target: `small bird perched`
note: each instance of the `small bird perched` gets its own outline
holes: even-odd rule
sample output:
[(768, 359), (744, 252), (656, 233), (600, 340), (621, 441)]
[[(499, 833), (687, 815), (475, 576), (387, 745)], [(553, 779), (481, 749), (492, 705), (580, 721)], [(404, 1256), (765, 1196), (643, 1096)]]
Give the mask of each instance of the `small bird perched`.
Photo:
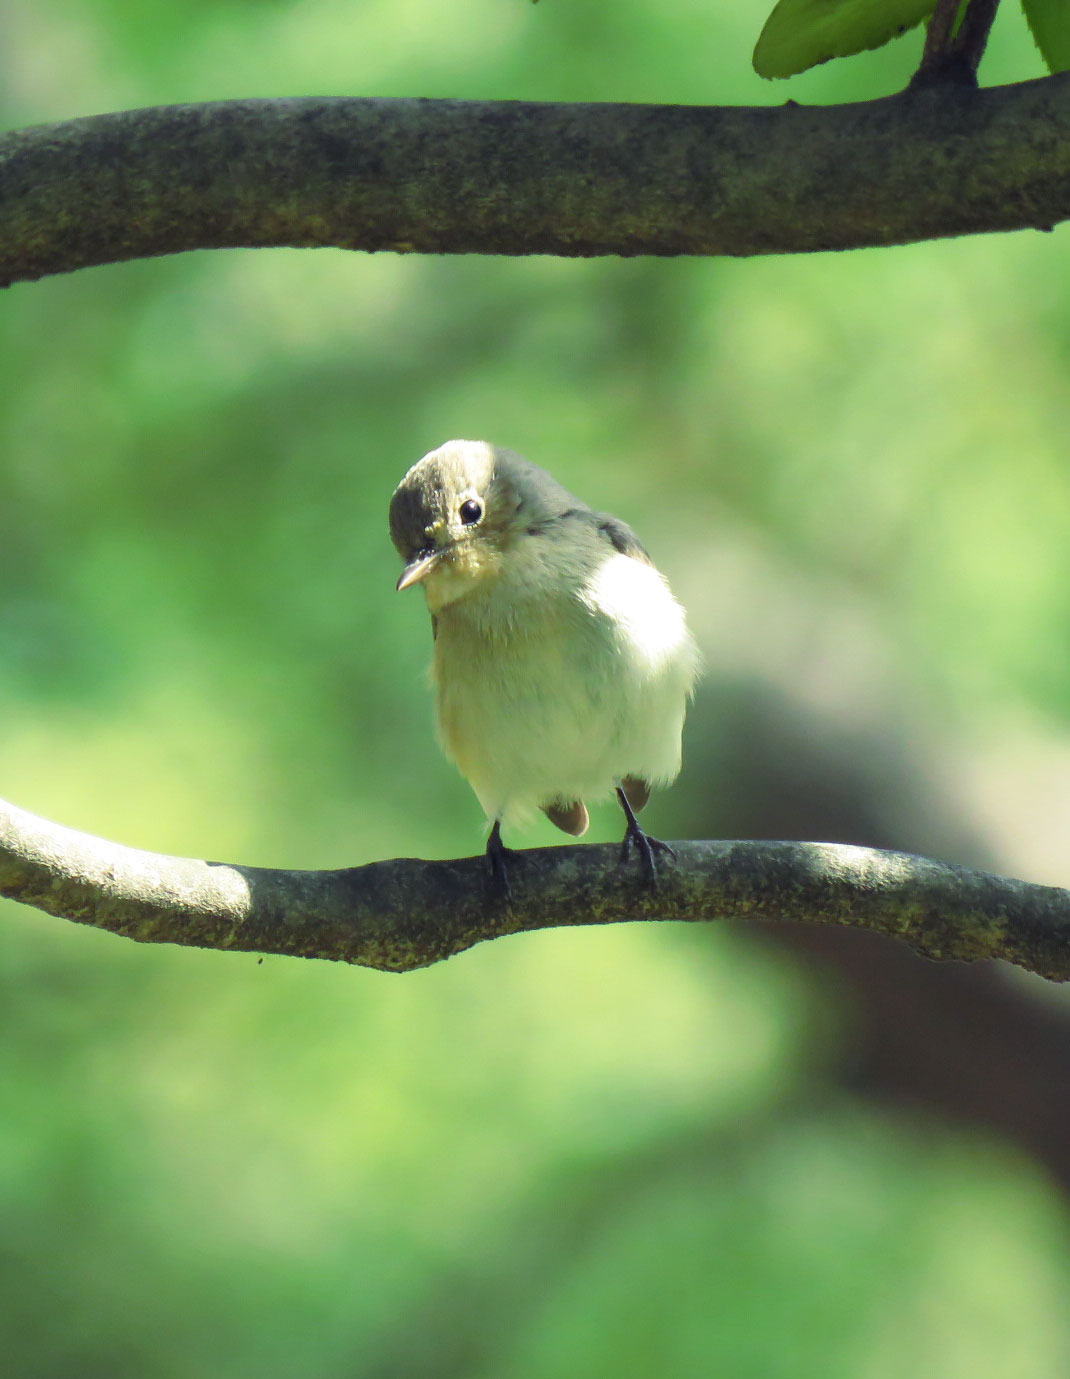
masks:
[(624, 523), (577, 500), (543, 470), (514, 453), (483, 442), (450, 440), (410, 468), (391, 499), (391, 537), (405, 564), (397, 590), (422, 582), (432, 620), (438, 732), (445, 750), (471, 784), (492, 826), (486, 850), (493, 874), (509, 894), (501, 825), (521, 822), (539, 808), (564, 832), (580, 837), (589, 825), (586, 802), (616, 792), (627, 819), (622, 861), (634, 845), (647, 881), (655, 881), (654, 850), (671, 851), (643, 832), (636, 819), (653, 786), (668, 784), (679, 773), (684, 712), (697, 673), (699, 657), (682, 609), (634, 534)]

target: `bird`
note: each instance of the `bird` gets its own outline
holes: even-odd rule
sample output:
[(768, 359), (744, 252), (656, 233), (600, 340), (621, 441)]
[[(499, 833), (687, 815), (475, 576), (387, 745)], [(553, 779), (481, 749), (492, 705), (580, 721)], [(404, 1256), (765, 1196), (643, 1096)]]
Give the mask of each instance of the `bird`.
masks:
[(581, 837), (590, 825), (587, 804), (616, 794), (627, 821), (620, 859), (626, 862), (634, 848), (646, 883), (656, 885), (655, 853), (673, 855), (670, 847), (642, 831), (637, 819), (653, 788), (670, 784), (680, 770), (682, 726), (699, 668), (699, 653), (680, 604), (628, 525), (576, 498), (546, 471), (514, 452), (483, 441), (455, 440), (442, 444), (411, 466), (392, 496), (389, 511), (390, 536), (404, 563), (397, 590), (422, 586), (431, 616), (433, 638), (432, 671), (439, 742), (474, 790), (490, 825), (486, 851), (491, 876), (511, 899), (503, 828), (525, 824), (540, 810), (565, 834)]

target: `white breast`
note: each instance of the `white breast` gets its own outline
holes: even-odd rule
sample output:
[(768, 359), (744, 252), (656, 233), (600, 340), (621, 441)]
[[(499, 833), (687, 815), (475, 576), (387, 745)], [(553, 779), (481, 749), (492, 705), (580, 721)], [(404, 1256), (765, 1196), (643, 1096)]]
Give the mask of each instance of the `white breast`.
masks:
[(686, 702), (697, 669), (697, 654), (681, 609), (661, 575), (650, 565), (601, 544), (588, 554), (586, 579), (571, 579), (563, 586), (529, 569), (522, 586), (497, 590), (488, 598), (463, 600), (440, 613), (434, 660), (439, 732), (444, 746), (471, 784), (489, 818), (516, 823), (553, 799), (590, 801), (608, 796), (620, 778), (632, 774), (655, 784), (667, 783), (679, 772), (681, 732)]
[(631, 660), (637, 673), (657, 677), (691, 644), (683, 610), (673, 597), (666, 581), (652, 565), (614, 550), (597, 568), (584, 587), (581, 598), (594, 612), (607, 618), (616, 626), (619, 651)]

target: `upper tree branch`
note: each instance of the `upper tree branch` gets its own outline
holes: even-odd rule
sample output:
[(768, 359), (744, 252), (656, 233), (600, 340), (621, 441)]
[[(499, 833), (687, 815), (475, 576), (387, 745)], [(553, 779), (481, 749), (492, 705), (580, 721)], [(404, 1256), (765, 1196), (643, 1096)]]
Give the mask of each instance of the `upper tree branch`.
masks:
[(137, 110), (0, 135), (0, 284), (107, 262), (205, 248), (284, 245), (452, 253), (592, 255), (755, 254), (839, 249), (1028, 227), (1048, 228), (1070, 215), (1070, 73), (992, 90), (918, 89), (869, 103), (828, 107), (732, 108), (432, 100), (316, 99), (242, 101)]
[(831, 844), (788, 842), (676, 842), (677, 863), (662, 865), (657, 891), (644, 889), (633, 867), (619, 867), (617, 846), (569, 846), (514, 853), (510, 865), (514, 909), (507, 911), (487, 899), (483, 858), (436, 862), (400, 858), (341, 871), (281, 871), (167, 857), (131, 849), (57, 826), (0, 801), (0, 894), (141, 941), (336, 959), (396, 972), (431, 964), (489, 938), (541, 928), (635, 920), (700, 920), (733, 919), (826, 923), (864, 928), (900, 938), (929, 958), (968, 960), (1000, 957), (1053, 980), (1070, 980), (1070, 893), (902, 854)]

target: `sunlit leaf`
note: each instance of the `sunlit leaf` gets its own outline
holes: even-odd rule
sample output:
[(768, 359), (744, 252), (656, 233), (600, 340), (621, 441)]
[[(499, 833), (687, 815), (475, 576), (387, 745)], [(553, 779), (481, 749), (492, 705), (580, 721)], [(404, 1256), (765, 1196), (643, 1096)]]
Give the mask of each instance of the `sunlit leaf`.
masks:
[(1070, 4), (1065, 0), (1022, 0), (1023, 9), (1035, 42), (1052, 73), (1070, 69)]
[[(934, 0), (779, 0), (763, 29), (753, 53), (753, 66), (760, 76), (767, 78), (785, 78), (832, 59), (879, 47), (918, 24), (934, 10)], [(1045, 0), (1049, 5), (1056, 6), (1065, 0)]]

